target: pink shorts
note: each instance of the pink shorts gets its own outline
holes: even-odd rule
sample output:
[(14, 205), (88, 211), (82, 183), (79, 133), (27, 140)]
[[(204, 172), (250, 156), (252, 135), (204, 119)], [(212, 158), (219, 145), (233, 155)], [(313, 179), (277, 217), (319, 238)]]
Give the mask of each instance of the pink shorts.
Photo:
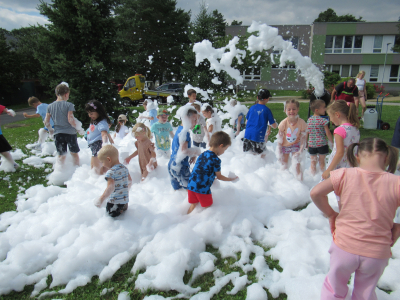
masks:
[(188, 201), (190, 204), (199, 203), (199, 201), (202, 207), (207, 207), (212, 205), (213, 203), (213, 201), (212, 194), (202, 194), (194, 192), (190, 190), (188, 190)]
[(286, 146), (282, 146), (282, 153), (285, 154), (295, 153), (299, 151), (300, 149), (300, 143), (296, 143), (298, 144), (294, 144), (290, 146), (284, 147)]

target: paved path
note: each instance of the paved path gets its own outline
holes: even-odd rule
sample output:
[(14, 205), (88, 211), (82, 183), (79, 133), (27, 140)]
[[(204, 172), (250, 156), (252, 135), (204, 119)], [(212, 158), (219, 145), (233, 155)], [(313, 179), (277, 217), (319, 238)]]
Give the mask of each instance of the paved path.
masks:
[(23, 113), (25, 112), (30, 115), (35, 114), (36, 110), (37, 109), (31, 108), (27, 108), (25, 109), (21, 109), (14, 112), (16, 112), (16, 116), (14, 117), (10, 116), (7, 114), (3, 113), (0, 118), (0, 125), (4, 125), (9, 123), (25, 120)]

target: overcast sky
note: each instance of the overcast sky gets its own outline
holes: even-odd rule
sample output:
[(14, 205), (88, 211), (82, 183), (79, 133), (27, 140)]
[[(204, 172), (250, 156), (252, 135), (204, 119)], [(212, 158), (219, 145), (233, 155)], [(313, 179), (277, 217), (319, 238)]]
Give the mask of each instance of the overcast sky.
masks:
[[(208, 7), (210, 11), (217, 9), (224, 17), (229, 24), (234, 20), (243, 21), (243, 25), (250, 25), (253, 19), (271, 25), (294, 24), (311, 24), (320, 12), (324, 11), (328, 8), (333, 8), (338, 15), (347, 14), (352, 14), (357, 17), (361, 16), (367, 21), (397, 21), (400, 16), (400, 4), (399, 0), (366, 0), (362, 1), (342, 0), (331, 1), (321, 0), (215, 0), (211, 1), (204, 1)], [(38, 13), (37, 6), (40, 0), (0, 0), (0, 27), (9, 30), (36, 24), (44, 24), (48, 21)], [(198, 13), (201, 1), (195, 0), (177, 0), (177, 6), (187, 11), (192, 10), (192, 17)]]

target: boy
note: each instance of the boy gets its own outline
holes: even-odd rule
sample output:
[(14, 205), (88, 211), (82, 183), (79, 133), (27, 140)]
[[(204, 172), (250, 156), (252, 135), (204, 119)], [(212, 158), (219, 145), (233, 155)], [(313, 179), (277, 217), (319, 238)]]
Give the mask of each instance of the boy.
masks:
[[(183, 188), (187, 190), (188, 179), (189, 181), (190, 171), (189, 164), (193, 164), (200, 152), (200, 148), (191, 148), (191, 141), (190, 134), (187, 130), (193, 129), (196, 124), (197, 120), (197, 111), (191, 106), (185, 106), (179, 109), (184, 109), (182, 117), (186, 118), (185, 122), (182, 120), (181, 126), (179, 126), (175, 134), (172, 144), (172, 154), (170, 160), (168, 164), (168, 169), (171, 179), (171, 184), (174, 190), (178, 190)], [(180, 133), (184, 130), (183, 135), (186, 131), (186, 136), (184, 141), (181, 145), (180, 138)], [(190, 124), (186, 125), (191, 128), (183, 128), (183, 124), (188, 123)]]
[(196, 100), (197, 94), (195, 90), (194, 89), (190, 89), (187, 91), (188, 99), (189, 97), (189, 102), (185, 105), (192, 105)]
[(228, 134), (222, 131), (218, 131), (213, 134), (210, 141), (210, 149), (202, 153), (198, 158), (189, 179), (188, 188), (188, 200), (191, 205), (188, 211), (189, 215), (200, 201), (201, 207), (208, 207), (212, 205), (213, 201), (210, 188), (214, 181), (215, 177), (220, 180), (225, 181), (234, 181), (239, 177), (231, 178), (226, 177), (221, 174), (221, 160), (217, 157), (224, 153), (231, 144), (231, 140)]
[[(6, 160), (13, 166), (14, 169), (17, 169), (19, 166), (14, 160), (10, 152), (12, 149), (11, 145), (8, 142), (4, 136), (3, 136), (1, 128), (0, 129), (0, 153), (4, 158)], [(13, 110), (9, 109), (2, 105), (0, 105), (0, 115), (4, 112), (11, 116), (15, 117), (15, 113)]]
[(146, 100), (143, 102), (143, 106), (145, 110), (148, 114), (148, 116), (141, 115), (137, 118), (140, 119), (146, 119), (150, 120), (148, 122), (144, 121), (143, 122), (144, 124), (150, 128), (157, 122), (157, 111), (154, 104), (151, 100)]
[(158, 122), (157, 122), (151, 126), (151, 132), (153, 132), (155, 136), (156, 147), (156, 151), (157, 157), (163, 156), (169, 159), (170, 157), (170, 153), (171, 143), (169, 137), (174, 138), (173, 129), (171, 125), (168, 121), (169, 112), (164, 108), (159, 108), (157, 112), (157, 116)]
[(325, 101), (317, 99), (310, 103), (310, 108), (314, 115), (310, 117), (307, 122), (307, 134), (306, 141), (308, 141), (308, 150), (310, 154), (311, 160), (311, 174), (314, 176), (316, 172), (316, 168), (317, 160), (319, 161), (321, 172), (325, 172), (325, 157), (329, 152), (329, 148), (328, 143), (326, 137), (328, 137), (329, 141), (333, 143), (332, 135), (329, 129), (328, 125), (329, 121), (325, 118), (321, 117), (325, 115), (326, 109)]
[(206, 122), (204, 117), (201, 113), (200, 115), (201, 109), (199, 102), (192, 103), (192, 106), (197, 110), (198, 114), (198, 118), (196, 124), (196, 125), (200, 125), (200, 129), (199, 127), (195, 133), (194, 131), (192, 135), (193, 139), (193, 145), (197, 147), (206, 148), (206, 144), (207, 143), (203, 142), (205, 134), (206, 134)]
[(243, 151), (246, 152), (251, 151), (256, 154), (261, 154), (266, 150), (265, 139), (267, 128), (269, 123), (272, 128), (277, 128), (277, 124), (274, 119), (271, 110), (265, 106), (269, 100), (271, 93), (266, 89), (260, 89), (257, 96), (257, 104), (253, 105), (249, 110), (246, 117), (247, 121), (244, 139), (243, 147)]
[(107, 188), (99, 199), (95, 203), (95, 205), (100, 208), (104, 200), (109, 197), (106, 207), (107, 213), (112, 217), (117, 217), (127, 210), (129, 199), (129, 190), (132, 184), (132, 180), (127, 168), (119, 162), (119, 154), (117, 149), (111, 145), (104, 145), (98, 153), (98, 157), (105, 167), (109, 168), (105, 176), (107, 183)]
[[(41, 117), (44, 123), (45, 120), (48, 104), (44, 103), (40, 103), (42, 102), (36, 97), (30, 97), (28, 100), (28, 105), (36, 109), (36, 114), (30, 115), (24, 112), (23, 115), (26, 118), (34, 118)], [(49, 131), (46, 126), (43, 128), (39, 129), (38, 133), (39, 137), (38, 141), (34, 148), (36, 149), (40, 149), (42, 144), (44, 143), (48, 136), (47, 132)], [(52, 119), (50, 117), (50, 125), (53, 129), (54, 127), (54, 123)]]

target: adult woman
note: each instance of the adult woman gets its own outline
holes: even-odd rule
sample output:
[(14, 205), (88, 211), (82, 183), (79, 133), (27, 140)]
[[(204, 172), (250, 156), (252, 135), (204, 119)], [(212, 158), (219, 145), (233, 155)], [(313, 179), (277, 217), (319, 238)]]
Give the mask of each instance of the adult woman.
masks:
[(367, 91), (366, 93), (366, 82), (364, 78), (365, 74), (365, 71), (360, 71), (356, 77), (356, 85), (358, 89), (359, 94), (359, 98), (358, 96), (359, 101), (355, 100), (355, 104), (357, 108), (357, 113), (358, 111), (359, 102), (361, 102), (362, 110), (362, 118), (364, 115), (364, 113), (366, 109)]

